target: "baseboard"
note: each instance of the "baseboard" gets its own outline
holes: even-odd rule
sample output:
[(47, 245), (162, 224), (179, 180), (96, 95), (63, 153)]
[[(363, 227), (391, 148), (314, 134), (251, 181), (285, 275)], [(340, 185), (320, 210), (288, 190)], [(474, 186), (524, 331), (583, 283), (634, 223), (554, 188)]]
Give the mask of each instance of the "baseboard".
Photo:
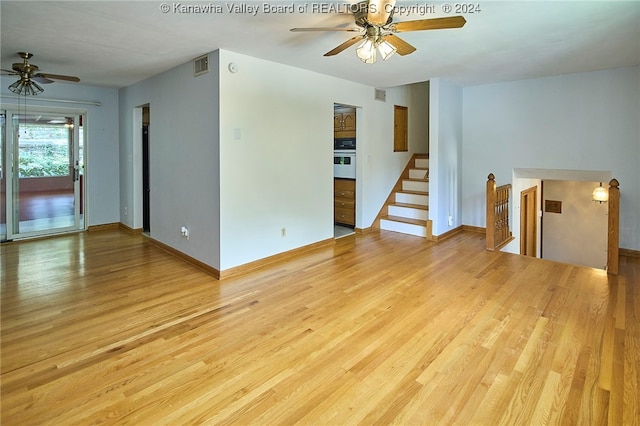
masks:
[(434, 235), (428, 240), (430, 241), (441, 242), (445, 240), (462, 231), (464, 227), (460, 226), (457, 227), (442, 234), (438, 235)]
[(640, 258), (640, 251), (631, 249), (620, 248), (619, 251), (619, 255), (622, 256), (637, 258)]
[(220, 271), (170, 246), (159, 241), (149, 237), (149, 241), (154, 245), (168, 252), (202, 270), (207, 273), (211, 275), (215, 278), (219, 280), (221, 276)]
[(101, 231), (118, 229), (119, 228), (121, 224), (119, 222), (116, 222), (112, 223), (104, 224), (88, 226), (86, 230), (90, 232), (97, 231)]
[(480, 227), (468, 225), (462, 225), (462, 230), (467, 231), (478, 233), (486, 234), (486, 228), (484, 227)]
[(132, 228), (122, 223), (119, 223), (119, 228), (131, 234), (131, 235), (135, 235), (142, 234), (143, 230), (142, 228)]
[(218, 279), (227, 279), (239, 276), (258, 269), (265, 266), (271, 265), (279, 261), (303, 254), (305, 254), (313, 250), (330, 245), (335, 244), (335, 240), (334, 237), (291, 250), (251, 262), (221, 271)]
[(360, 234), (367, 234), (377, 230), (372, 226), (371, 227), (363, 228), (354, 228), (355, 233)]

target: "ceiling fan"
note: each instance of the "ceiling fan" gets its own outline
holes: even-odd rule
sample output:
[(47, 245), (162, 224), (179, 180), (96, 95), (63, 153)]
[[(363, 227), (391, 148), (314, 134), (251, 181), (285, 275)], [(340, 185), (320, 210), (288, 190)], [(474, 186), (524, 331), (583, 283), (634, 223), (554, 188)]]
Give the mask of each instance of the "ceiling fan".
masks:
[(75, 82), (81, 81), (78, 77), (46, 73), (39, 72), (39, 67), (28, 62), (33, 55), (32, 53), (24, 52), (18, 52), (18, 55), (23, 59), (22, 63), (12, 63), (12, 70), (1, 69), (2, 75), (12, 75), (19, 76), (19, 80), (11, 84), (9, 88), (12, 92), (21, 95), (36, 95), (41, 93), (45, 90), (37, 83), (47, 84), (52, 83), (56, 80)]
[(335, 31), (356, 32), (360, 34), (346, 41), (335, 48), (324, 54), (324, 56), (334, 56), (362, 40), (361, 44), (357, 49), (357, 55), (364, 63), (376, 63), (376, 51), (377, 49), (385, 61), (396, 52), (403, 56), (414, 52), (416, 48), (396, 35), (396, 33), (451, 28), (459, 28), (465, 25), (466, 21), (463, 16), (457, 16), (416, 20), (393, 23), (393, 16), (396, 0), (365, 0), (352, 5), (349, 10), (353, 13), (357, 27), (317, 28), (291, 28), (291, 32), (324, 31)]

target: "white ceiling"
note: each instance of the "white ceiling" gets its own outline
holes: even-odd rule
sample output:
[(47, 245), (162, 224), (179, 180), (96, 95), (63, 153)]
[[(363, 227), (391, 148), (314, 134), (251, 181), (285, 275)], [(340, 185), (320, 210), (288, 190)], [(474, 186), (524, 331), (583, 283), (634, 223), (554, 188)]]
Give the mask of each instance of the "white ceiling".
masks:
[[(476, 1), (481, 11), (463, 14), (468, 22), (463, 28), (405, 33), (400, 35), (417, 48), (417, 52), (403, 57), (395, 55), (388, 61), (369, 65), (358, 61), (354, 46), (331, 58), (322, 55), (355, 34), (344, 32), (291, 33), (289, 28), (349, 26), (353, 23), (352, 15), (345, 13), (264, 13), (263, 3), (287, 5), (293, 2), (232, 0), (222, 1), (168, 0), (169, 13), (161, 13), (161, 1), (0, 1), (0, 68), (11, 69), (11, 63), (20, 61), (16, 51), (34, 52), (33, 62), (44, 72), (79, 76), (83, 84), (122, 88), (217, 49), (224, 49), (378, 87), (387, 87), (439, 78), (447, 79), (463, 86), (628, 66), (640, 64), (640, 1)], [(399, 0), (398, 5), (430, 5), (436, 13), (395, 16), (394, 22), (454, 15), (443, 13), (441, 2)], [(177, 13), (176, 5), (219, 5), (224, 13)], [(294, 5), (343, 6), (356, 0), (320, 0), (316, 1), (295, 1)], [(227, 12), (227, 6), (257, 5), (261, 8), (256, 15)]]

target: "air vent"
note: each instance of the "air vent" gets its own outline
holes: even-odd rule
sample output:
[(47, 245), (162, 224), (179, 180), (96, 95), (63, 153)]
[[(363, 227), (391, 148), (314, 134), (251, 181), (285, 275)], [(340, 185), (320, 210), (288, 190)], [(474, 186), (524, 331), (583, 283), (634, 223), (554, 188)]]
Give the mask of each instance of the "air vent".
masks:
[(198, 76), (208, 72), (209, 71), (208, 62), (208, 55), (204, 55), (204, 56), (199, 57), (194, 60), (194, 76)]
[(386, 91), (382, 89), (377, 89), (376, 87), (374, 98), (379, 101), (386, 102)]

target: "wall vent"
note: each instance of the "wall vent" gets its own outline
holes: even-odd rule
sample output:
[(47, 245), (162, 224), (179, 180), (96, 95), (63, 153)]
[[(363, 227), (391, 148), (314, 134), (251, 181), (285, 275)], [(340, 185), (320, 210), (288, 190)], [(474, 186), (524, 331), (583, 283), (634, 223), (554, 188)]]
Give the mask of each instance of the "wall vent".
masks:
[(386, 102), (386, 92), (385, 90), (376, 88), (375, 91), (374, 98), (379, 101)]
[(195, 59), (194, 60), (194, 76), (198, 76), (203, 74), (209, 72), (209, 66), (208, 55), (204, 55)]

